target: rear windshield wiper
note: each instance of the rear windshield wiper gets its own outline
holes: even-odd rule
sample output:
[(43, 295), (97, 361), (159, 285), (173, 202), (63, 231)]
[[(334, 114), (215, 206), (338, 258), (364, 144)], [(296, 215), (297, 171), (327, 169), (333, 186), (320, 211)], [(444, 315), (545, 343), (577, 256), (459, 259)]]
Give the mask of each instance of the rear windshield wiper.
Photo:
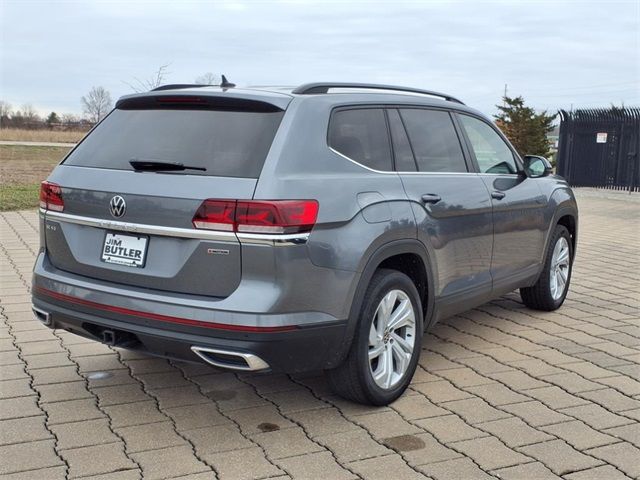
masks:
[(206, 167), (188, 166), (178, 162), (168, 162), (145, 160), (132, 159), (129, 162), (132, 167), (137, 171), (178, 171), (191, 170), (206, 171)]

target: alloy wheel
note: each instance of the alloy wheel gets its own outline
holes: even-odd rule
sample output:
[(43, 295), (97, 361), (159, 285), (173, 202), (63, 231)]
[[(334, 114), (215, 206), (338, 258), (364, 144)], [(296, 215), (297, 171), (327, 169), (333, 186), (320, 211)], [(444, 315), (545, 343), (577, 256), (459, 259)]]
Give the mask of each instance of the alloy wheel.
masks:
[(415, 332), (416, 324), (414, 307), (408, 295), (401, 290), (392, 290), (383, 297), (376, 310), (370, 327), (369, 338), (368, 358), (370, 370), (375, 383), (383, 389), (390, 389), (400, 382), (409, 367), (415, 346)]
[(568, 242), (565, 237), (560, 237), (555, 245), (551, 261), (550, 270), (550, 287), (551, 295), (554, 300), (559, 300), (564, 293), (569, 276), (570, 266), (570, 251)]

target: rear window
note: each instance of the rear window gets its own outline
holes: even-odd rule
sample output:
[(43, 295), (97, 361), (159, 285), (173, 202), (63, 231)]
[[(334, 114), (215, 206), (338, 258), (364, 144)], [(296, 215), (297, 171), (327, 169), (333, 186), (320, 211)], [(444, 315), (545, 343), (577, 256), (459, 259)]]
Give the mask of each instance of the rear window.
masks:
[(169, 109), (127, 110), (115, 109), (67, 158), (63, 164), (79, 166), (123, 170), (132, 170), (129, 160), (177, 162), (190, 166), (206, 168), (206, 171), (189, 170), (170, 173), (253, 178), (258, 178), (284, 112), (266, 112), (215, 110), (189, 110)]

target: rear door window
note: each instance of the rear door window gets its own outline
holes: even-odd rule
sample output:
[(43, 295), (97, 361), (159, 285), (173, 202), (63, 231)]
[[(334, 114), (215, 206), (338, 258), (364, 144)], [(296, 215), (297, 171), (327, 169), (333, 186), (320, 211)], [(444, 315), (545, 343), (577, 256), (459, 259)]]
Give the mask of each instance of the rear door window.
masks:
[(424, 172), (468, 172), (461, 145), (452, 120), (448, 112), (444, 111), (412, 108), (402, 108), (400, 112), (408, 135), (419, 171)]
[(186, 165), (205, 168), (205, 171), (187, 170), (178, 174), (258, 178), (284, 112), (263, 112), (202, 109), (198, 110), (182, 109), (115, 109), (66, 159), (63, 164), (79, 166), (123, 170), (132, 170), (129, 160), (176, 162)]
[(412, 150), (401, 118), (397, 110), (393, 109), (387, 110), (394, 154), (396, 170), (400, 172), (415, 172), (417, 169)]
[(341, 154), (358, 163), (372, 169), (382, 171), (393, 171), (387, 125), (383, 109), (368, 108), (366, 109), (352, 109), (335, 111), (331, 117), (328, 135), (328, 145)]

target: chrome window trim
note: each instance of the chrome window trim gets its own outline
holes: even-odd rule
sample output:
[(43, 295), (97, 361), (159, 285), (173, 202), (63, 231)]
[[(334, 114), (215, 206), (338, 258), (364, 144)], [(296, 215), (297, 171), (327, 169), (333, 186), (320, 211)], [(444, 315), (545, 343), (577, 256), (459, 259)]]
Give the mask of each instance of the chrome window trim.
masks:
[[(330, 124), (334, 111), (358, 109), (380, 109), (384, 110), (405, 108), (424, 109), (441, 111), (449, 113), (455, 128), (455, 123), (452, 114), (458, 113), (458, 110), (447, 106), (416, 104), (411, 103), (387, 104), (371, 103), (373, 104), (350, 104), (340, 105), (332, 108), (329, 119)], [(384, 171), (377, 170), (364, 165), (334, 149), (329, 143), (328, 132), (327, 128), (326, 147), (332, 152), (362, 168), (371, 172), (382, 174), (423, 175), (474, 175), (478, 173), (474, 171), (460, 172), (432, 172), (410, 171), (398, 171), (400, 170)], [(465, 157), (465, 166), (470, 167), (467, 162)], [(390, 145), (393, 151), (391, 143)]]
[(93, 218), (48, 210), (40, 209), (40, 214), (47, 220), (57, 221), (105, 229), (127, 232), (153, 235), (227, 242), (239, 241), (244, 244), (255, 244), (279, 246), (306, 244), (310, 233), (294, 234), (265, 234), (241, 233), (207, 230), (159, 226)]
[(478, 173), (479, 176), (505, 176), (514, 177), (518, 177), (521, 175), (518, 173), (489, 173), (483, 172), (485, 173)]
[(332, 146), (327, 145), (328, 149), (336, 154), (360, 167), (375, 173), (385, 174), (400, 175), (398, 174), (407, 175), (477, 175), (477, 172), (430, 172), (408, 171), (382, 171), (373, 169), (362, 164), (352, 159), (336, 150)]

